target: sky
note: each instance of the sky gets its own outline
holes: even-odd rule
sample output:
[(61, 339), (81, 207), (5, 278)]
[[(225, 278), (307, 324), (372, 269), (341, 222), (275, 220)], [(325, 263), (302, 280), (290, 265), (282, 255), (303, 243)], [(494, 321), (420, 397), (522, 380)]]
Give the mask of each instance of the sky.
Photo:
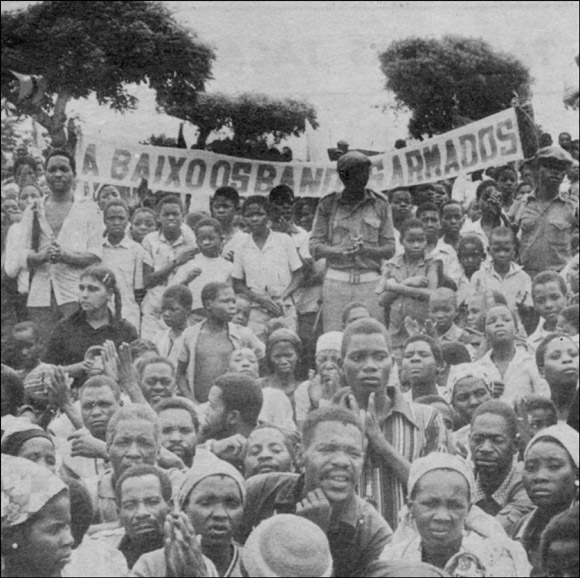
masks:
[[(385, 90), (385, 78), (379, 67), (378, 54), (393, 41), (411, 36), (439, 38), (448, 33), (485, 39), (496, 50), (510, 52), (528, 66), (534, 79), (533, 99), (537, 122), (555, 136), (564, 129), (578, 137), (578, 112), (565, 110), (562, 99), (565, 82), (578, 82), (578, 69), (573, 58), (578, 52), (579, 20), (579, 2), (568, 1), (438, 2), (359, 1), (355, 2), (289, 2), (165, 1), (179, 22), (195, 30), (199, 37), (212, 45), (218, 55), (213, 70), (214, 79), (208, 83), (207, 90), (230, 93), (253, 92), (304, 98), (317, 108), (320, 124), (317, 139), (323, 146), (332, 146), (340, 139), (346, 139), (352, 146), (380, 150), (391, 149), (396, 139), (406, 137), (408, 116), (394, 110), (394, 97)], [(72, 103), (70, 111), (81, 116), (86, 131), (111, 139), (139, 141), (154, 133), (176, 136), (179, 120), (156, 113), (152, 91), (145, 88), (135, 88), (140, 103), (137, 111), (121, 115), (99, 106), (93, 99)], [(32, 2), (3, 2), (2, 10), (24, 7)], [(193, 138), (194, 128), (186, 127), (185, 140)]]

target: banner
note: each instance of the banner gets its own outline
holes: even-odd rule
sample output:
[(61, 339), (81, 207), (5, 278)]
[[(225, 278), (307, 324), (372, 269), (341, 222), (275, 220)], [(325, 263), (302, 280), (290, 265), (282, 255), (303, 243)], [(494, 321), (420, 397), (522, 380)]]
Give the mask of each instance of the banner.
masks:
[[(342, 188), (337, 173), (335, 163), (279, 163), (231, 157), (200, 150), (169, 148), (108, 142), (90, 135), (83, 135), (77, 148), (77, 163), (78, 179), (87, 183), (137, 187), (144, 178), (151, 190), (172, 192), (192, 196), (192, 205), (208, 207), (206, 201), (216, 188), (227, 185), (235, 187), (242, 195), (267, 194), (276, 185), (285, 184), (291, 187), (297, 196), (322, 196)], [(369, 187), (377, 191), (432, 182), (523, 158), (515, 109), (509, 109), (502, 112), (406, 148), (371, 157), (372, 167)]]

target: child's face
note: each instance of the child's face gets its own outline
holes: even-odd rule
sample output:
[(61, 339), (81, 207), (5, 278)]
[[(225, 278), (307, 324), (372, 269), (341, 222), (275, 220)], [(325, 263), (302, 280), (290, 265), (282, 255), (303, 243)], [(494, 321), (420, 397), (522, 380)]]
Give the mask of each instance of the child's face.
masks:
[(459, 205), (454, 203), (444, 207), (442, 214), (442, 231), (446, 234), (457, 236), (462, 228), (464, 219), (462, 207)]
[(475, 272), (479, 270), (484, 259), (484, 254), (476, 244), (472, 243), (466, 243), (459, 248), (458, 257), (461, 264), (467, 276), (471, 277)]
[(506, 236), (500, 236), (492, 235), (490, 246), (490, 255), (495, 265), (502, 266), (508, 266), (514, 260), (515, 254), (515, 247), (512, 239)]
[(558, 317), (558, 321), (556, 325), (556, 332), (562, 333), (571, 337), (579, 334), (579, 328), (565, 319), (563, 316), (559, 315)]
[(517, 184), (517, 176), (515, 172), (505, 170), (498, 178), (498, 185), (500, 190), (505, 196), (514, 194)]
[(468, 327), (477, 331), (483, 332), (485, 327), (485, 323), (486, 309), (484, 305), (482, 297), (477, 295), (474, 295), (467, 300), (467, 319), (466, 319)]
[(454, 421), (453, 418), (453, 413), (450, 407), (444, 403), (438, 402), (440, 403), (433, 403), (432, 406), (438, 411), (442, 418), (446, 428), (449, 432), (453, 432)]
[(555, 423), (555, 417), (552, 412), (547, 409), (542, 408), (538, 408), (528, 412), (528, 423), (533, 436)]
[(131, 230), (132, 237), (136, 242), (141, 243), (146, 235), (156, 230), (156, 222), (154, 217), (151, 213), (143, 211), (135, 213), (132, 221)]
[(23, 212), (27, 207), (31, 205), (37, 200), (41, 198), (40, 191), (34, 186), (29, 186), (24, 187), (21, 191), (19, 196), (20, 202), (20, 207)]
[(213, 258), (218, 257), (221, 251), (221, 237), (213, 226), (202, 226), (197, 229), (196, 234), (196, 240), (200, 250), (204, 256)]
[(444, 185), (438, 184), (434, 186), (436, 194), (436, 201), (435, 201), (440, 208), (449, 198), (447, 191), (447, 190)]
[(489, 310), (486, 317), (486, 332), (492, 346), (502, 343), (514, 341), (516, 332), (515, 323), (512, 315), (508, 308), (504, 306), (497, 306)]
[(559, 313), (566, 307), (566, 296), (563, 292), (558, 282), (553, 281), (546, 283), (533, 286), (533, 299), (535, 308), (537, 312), (543, 319), (549, 323), (556, 324)]
[(482, 215), (493, 217), (499, 215), (501, 211), (503, 201), (501, 192), (493, 186), (488, 186), (482, 193), (479, 203)]
[(248, 231), (252, 234), (261, 233), (267, 230), (268, 216), (265, 210), (261, 205), (253, 204), (246, 208), (244, 215), (244, 219), (248, 228)]
[(429, 311), (430, 317), (434, 324), (440, 335), (446, 333), (451, 327), (454, 322), (457, 312), (455, 304), (451, 298), (446, 298), (437, 296), (433, 296), (430, 300), (429, 305)]
[(162, 302), (161, 311), (163, 320), (168, 327), (173, 328), (183, 328), (187, 323), (190, 311), (175, 299), (171, 298), (165, 298)]
[(218, 196), (214, 198), (211, 207), (211, 211), (212, 217), (219, 221), (223, 225), (229, 226), (233, 221), (236, 214), (236, 208), (234, 203), (226, 198), (224, 197)]
[(411, 384), (419, 383), (421, 384), (436, 383), (438, 372), (437, 363), (429, 343), (425, 341), (414, 341), (406, 346), (403, 353), (402, 364), (402, 371)]
[(255, 354), (251, 349), (245, 348), (233, 352), (230, 358), (229, 372), (246, 374), (257, 379), (259, 376), (259, 365), (258, 360)]
[(232, 322), (240, 326), (247, 327), (251, 311), (251, 305), (246, 299), (238, 298), (236, 300), (236, 310), (235, 315)]
[(180, 234), (180, 230), (183, 222), (183, 216), (181, 208), (178, 204), (167, 203), (167, 204), (162, 205), (159, 217), (162, 231), (164, 235), (175, 236)]
[(99, 201), (98, 203), (101, 210), (103, 210), (107, 203), (109, 201), (113, 199), (120, 199), (121, 197), (120, 193), (116, 187), (112, 186), (104, 186), (99, 196)]
[(112, 206), (107, 211), (104, 219), (108, 235), (124, 236), (128, 221), (128, 216), (126, 210), (120, 206)]
[(411, 217), (411, 211), (412, 201), (410, 193), (408, 191), (400, 190), (394, 192), (391, 198), (391, 207), (394, 220), (402, 222)]
[(574, 294), (578, 294), (579, 290), (579, 271), (580, 267), (579, 262), (579, 256), (578, 254), (573, 258), (571, 267), (568, 274), (568, 279), (571, 291)]
[(206, 303), (206, 309), (208, 318), (213, 318), (222, 322), (230, 322), (233, 318), (236, 312), (236, 297), (233, 289), (230, 288), (226, 289), (222, 289), (218, 294), (215, 300)]
[(19, 331), (15, 331), (13, 335), (13, 341), (16, 357), (22, 369), (33, 369), (39, 360), (41, 352), (41, 345), (31, 329), (26, 329)]
[(419, 228), (411, 228), (406, 231), (404, 236), (402, 239), (402, 243), (407, 256), (416, 258), (424, 255), (424, 252), (427, 245), (427, 238), (424, 230)]
[(355, 321), (361, 319), (370, 317), (370, 312), (366, 308), (362, 307), (355, 307), (349, 311), (347, 318), (345, 322), (345, 327), (346, 327)]
[(276, 374), (283, 376), (293, 375), (298, 361), (298, 355), (292, 343), (284, 341), (275, 344), (270, 354), (270, 362)]
[(544, 360), (544, 367), (542, 373), (548, 384), (555, 384), (559, 386), (565, 386), (576, 387), (579, 377), (579, 354), (578, 347), (568, 338), (561, 337), (553, 339), (548, 345), (545, 351)]
[(441, 227), (441, 222), (439, 212), (435, 211), (426, 211), (420, 214), (420, 220), (424, 223), (425, 227), (425, 231), (427, 238), (434, 240), (438, 238)]

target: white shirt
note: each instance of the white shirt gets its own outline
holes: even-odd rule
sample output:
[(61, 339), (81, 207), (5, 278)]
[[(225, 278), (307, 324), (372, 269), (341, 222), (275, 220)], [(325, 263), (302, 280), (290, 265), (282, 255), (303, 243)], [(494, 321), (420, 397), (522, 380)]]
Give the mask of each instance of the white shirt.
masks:
[(533, 307), (532, 291), (532, 281), (529, 275), (520, 266), (515, 263), (511, 263), (507, 275), (503, 279), (495, 269), (491, 261), (485, 261), (479, 270), (474, 273), (471, 280), (471, 285), (476, 293), (482, 294), (488, 291), (496, 291), (504, 295), (510, 309), (514, 309), (516, 305), (522, 303), (529, 307)]
[(543, 340), (546, 337), (552, 333), (552, 332), (545, 330), (545, 320), (541, 319), (534, 333), (529, 336), (527, 342), (530, 347), (535, 351)]
[(456, 251), (452, 246), (444, 242), (443, 238), (440, 238), (435, 248), (428, 256), (429, 258), (440, 260), (443, 264), (443, 272), (448, 277), (458, 286), (463, 276), (463, 269), (460, 264)]

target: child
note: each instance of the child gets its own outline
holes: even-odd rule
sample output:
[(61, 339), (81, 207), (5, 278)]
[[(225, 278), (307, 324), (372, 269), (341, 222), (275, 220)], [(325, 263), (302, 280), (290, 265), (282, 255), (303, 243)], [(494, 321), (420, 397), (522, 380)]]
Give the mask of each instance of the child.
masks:
[(408, 188), (403, 187), (389, 190), (388, 196), (391, 207), (394, 227), (399, 234), (395, 234), (395, 242), (396, 244), (395, 255), (403, 253), (403, 248), (400, 242), (400, 233), (402, 225), (407, 219), (412, 218), (412, 208), (413, 202), (411, 194)]
[(540, 317), (540, 321), (536, 330), (528, 339), (528, 345), (535, 351), (543, 339), (549, 334), (555, 331), (558, 320), (558, 316), (567, 304), (567, 287), (564, 278), (554, 271), (545, 271), (535, 276), (532, 285), (532, 294), (534, 306), (537, 313)]
[(236, 312), (232, 322), (234, 325), (238, 326), (238, 331), (252, 343), (252, 348), (260, 360), (264, 358), (265, 354), (265, 344), (261, 341), (258, 338), (248, 326), (251, 309), (251, 303), (245, 295), (237, 294), (236, 297)]
[(366, 318), (370, 318), (371, 316), (370, 312), (364, 303), (360, 302), (354, 301), (349, 303), (345, 306), (343, 311), (342, 318), (343, 328), (345, 328), (349, 325), (360, 319)]
[(457, 287), (457, 293), (459, 306), (462, 307), (471, 293), (472, 289), (470, 282), (475, 272), (479, 271), (486, 255), (483, 243), (477, 236), (471, 235), (462, 236), (459, 243), (457, 252), (462, 274)]
[(217, 189), (210, 201), (210, 206), (211, 216), (219, 222), (222, 228), (224, 243), (222, 250), (222, 256), (230, 261), (233, 261), (235, 250), (246, 237), (245, 233), (235, 226), (235, 219), (238, 213), (240, 205), (240, 198), (238, 192), (235, 188), (228, 186), (224, 186)]
[(103, 208), (103, 216), (106, 229), (102, 261), (103, 265), (114, 272), (122, 298), (122, 317), (134, 326), (139, 333), (141, 322), (141, 313), (137, 298), (143, 295), (144, 284), (143, 279), (143, 263), (145, 259), (145, 252), (142, 246), (127, 236), (126, 231), (129, 219), (129, 209), (125, 202), (119, 198), (110, 200)]
[(401, 238), (404, 249), (404, 253), (393, 258), (384, 265), (381, 280), (377, 289), (377, 293), (382, 294), (381, 303), (389, 315), (389, 332), (392, 338), (394, 351), (400, 350), (408, 336), (404, 321), (407, 316), (413, 319), (421, 325), (426, 321), (429, 312), (428, 303), (431, 293), (438, 285), (438, 269), (440, 263), (426, 256), (427, 239), (423, 222), (417, 219), (410, 219), (403, 224)]
[(531, 294), (532, 281), (528, 274), (520, 266), (515, 263), (516, 241), (513, 231), (506, 227), (498, 227), (491, 232), (489, 239), (491, 260), (483, 264), (479, 271), (475, 272), (471, 279), (471, 283), (476, 292), (496, 291), (504, 295), (510, 309), (534, 308)]
[(511, 165), (505, 165), (500, 167), (496, 170), (495, 175), (499, 190), (502, 195), (502, 201), (504, 210), (509, 210), (514, 201), (515, 194), (518, 181), (517, 171)]
[(444, 392), (443, 398), (450, 401), (448, 389), (448, 384), (450, 377), (456, 369), (456, 367), (464, 364), (471, 363), (473, 357), (467, 346), (457, 342), (440, 344), (443, 356), (443, 369), (439, 374), (437, 382), (440, 390)]
[(443, 237), (443, 241), (457, 251), (461, 237), (460, 233), (465, 220), (462, 206), (457, 200), (450, 199), (443, 204), (441, 210), (441, 218)]
[(429, 301), (429, 316), (437, 332), (438, 338), (441, 344), (445, 343), (460, 342), (464, 342), (464, 331), (455, 324), (458, 308), (456, 293), (450, 289), (444, 288), (438, 288), (431, 293)]
[(230, 283), (233, 264), (221, 256), (222, 232), (220, 223), (214, 219), (207, 218), (199, 221), (195, 229), (197, 244), (201, 252), (193, 259), (178, 269), (172, 280), (172, 284), (181, 284), (189, 287), (193, 298), (192, 313), (201, 320), (205, 315), (203, 305), (201, 301), (201, 292), (203, 287), (210, 282)]
[(206, 319), (200, 323), (186, 329), (183, 334), (183, 343), (178, 355), (177, 382), (180, 394), (199, 404), (207, 402), (209, 391), (218, 377), (228, 372), (231, 353), (235, 350), (245, 347), (252, 348), (252, 344), (240, 334), (237, 326), (231, 323), (235, 313), (235, 295), (233, 289), (225, 283), (211, 282), (202, 288), (201, 297)]
[(178, 358), (183, 342), (183, 334), (188, 325), (189, 316), (192, 309), (192, 294), (188, 287), (181, 285), (173, 285), (165, 290), (163, 295), (161, 309), (163, 320), (168, 327), (168, 329), (158, 334), (154, 342), (157, 347), (159, 355), (169, 358), (177, 367)]
[(132, 216), (131, 220), (130, 235), (133, 240), (138, 243), (141, 244), (146, 236), (157, 229), (157, 218), (156, 214), (151, 208), (141, 207), (135, 210)]
[(558, 317), (558, 321), (556, 327), (557, 332), (567, 335), (573, 339), (577, 346), (579, 345), (579, 305), (573, 305), (568, 307), (567, 307), (561, 311)]

